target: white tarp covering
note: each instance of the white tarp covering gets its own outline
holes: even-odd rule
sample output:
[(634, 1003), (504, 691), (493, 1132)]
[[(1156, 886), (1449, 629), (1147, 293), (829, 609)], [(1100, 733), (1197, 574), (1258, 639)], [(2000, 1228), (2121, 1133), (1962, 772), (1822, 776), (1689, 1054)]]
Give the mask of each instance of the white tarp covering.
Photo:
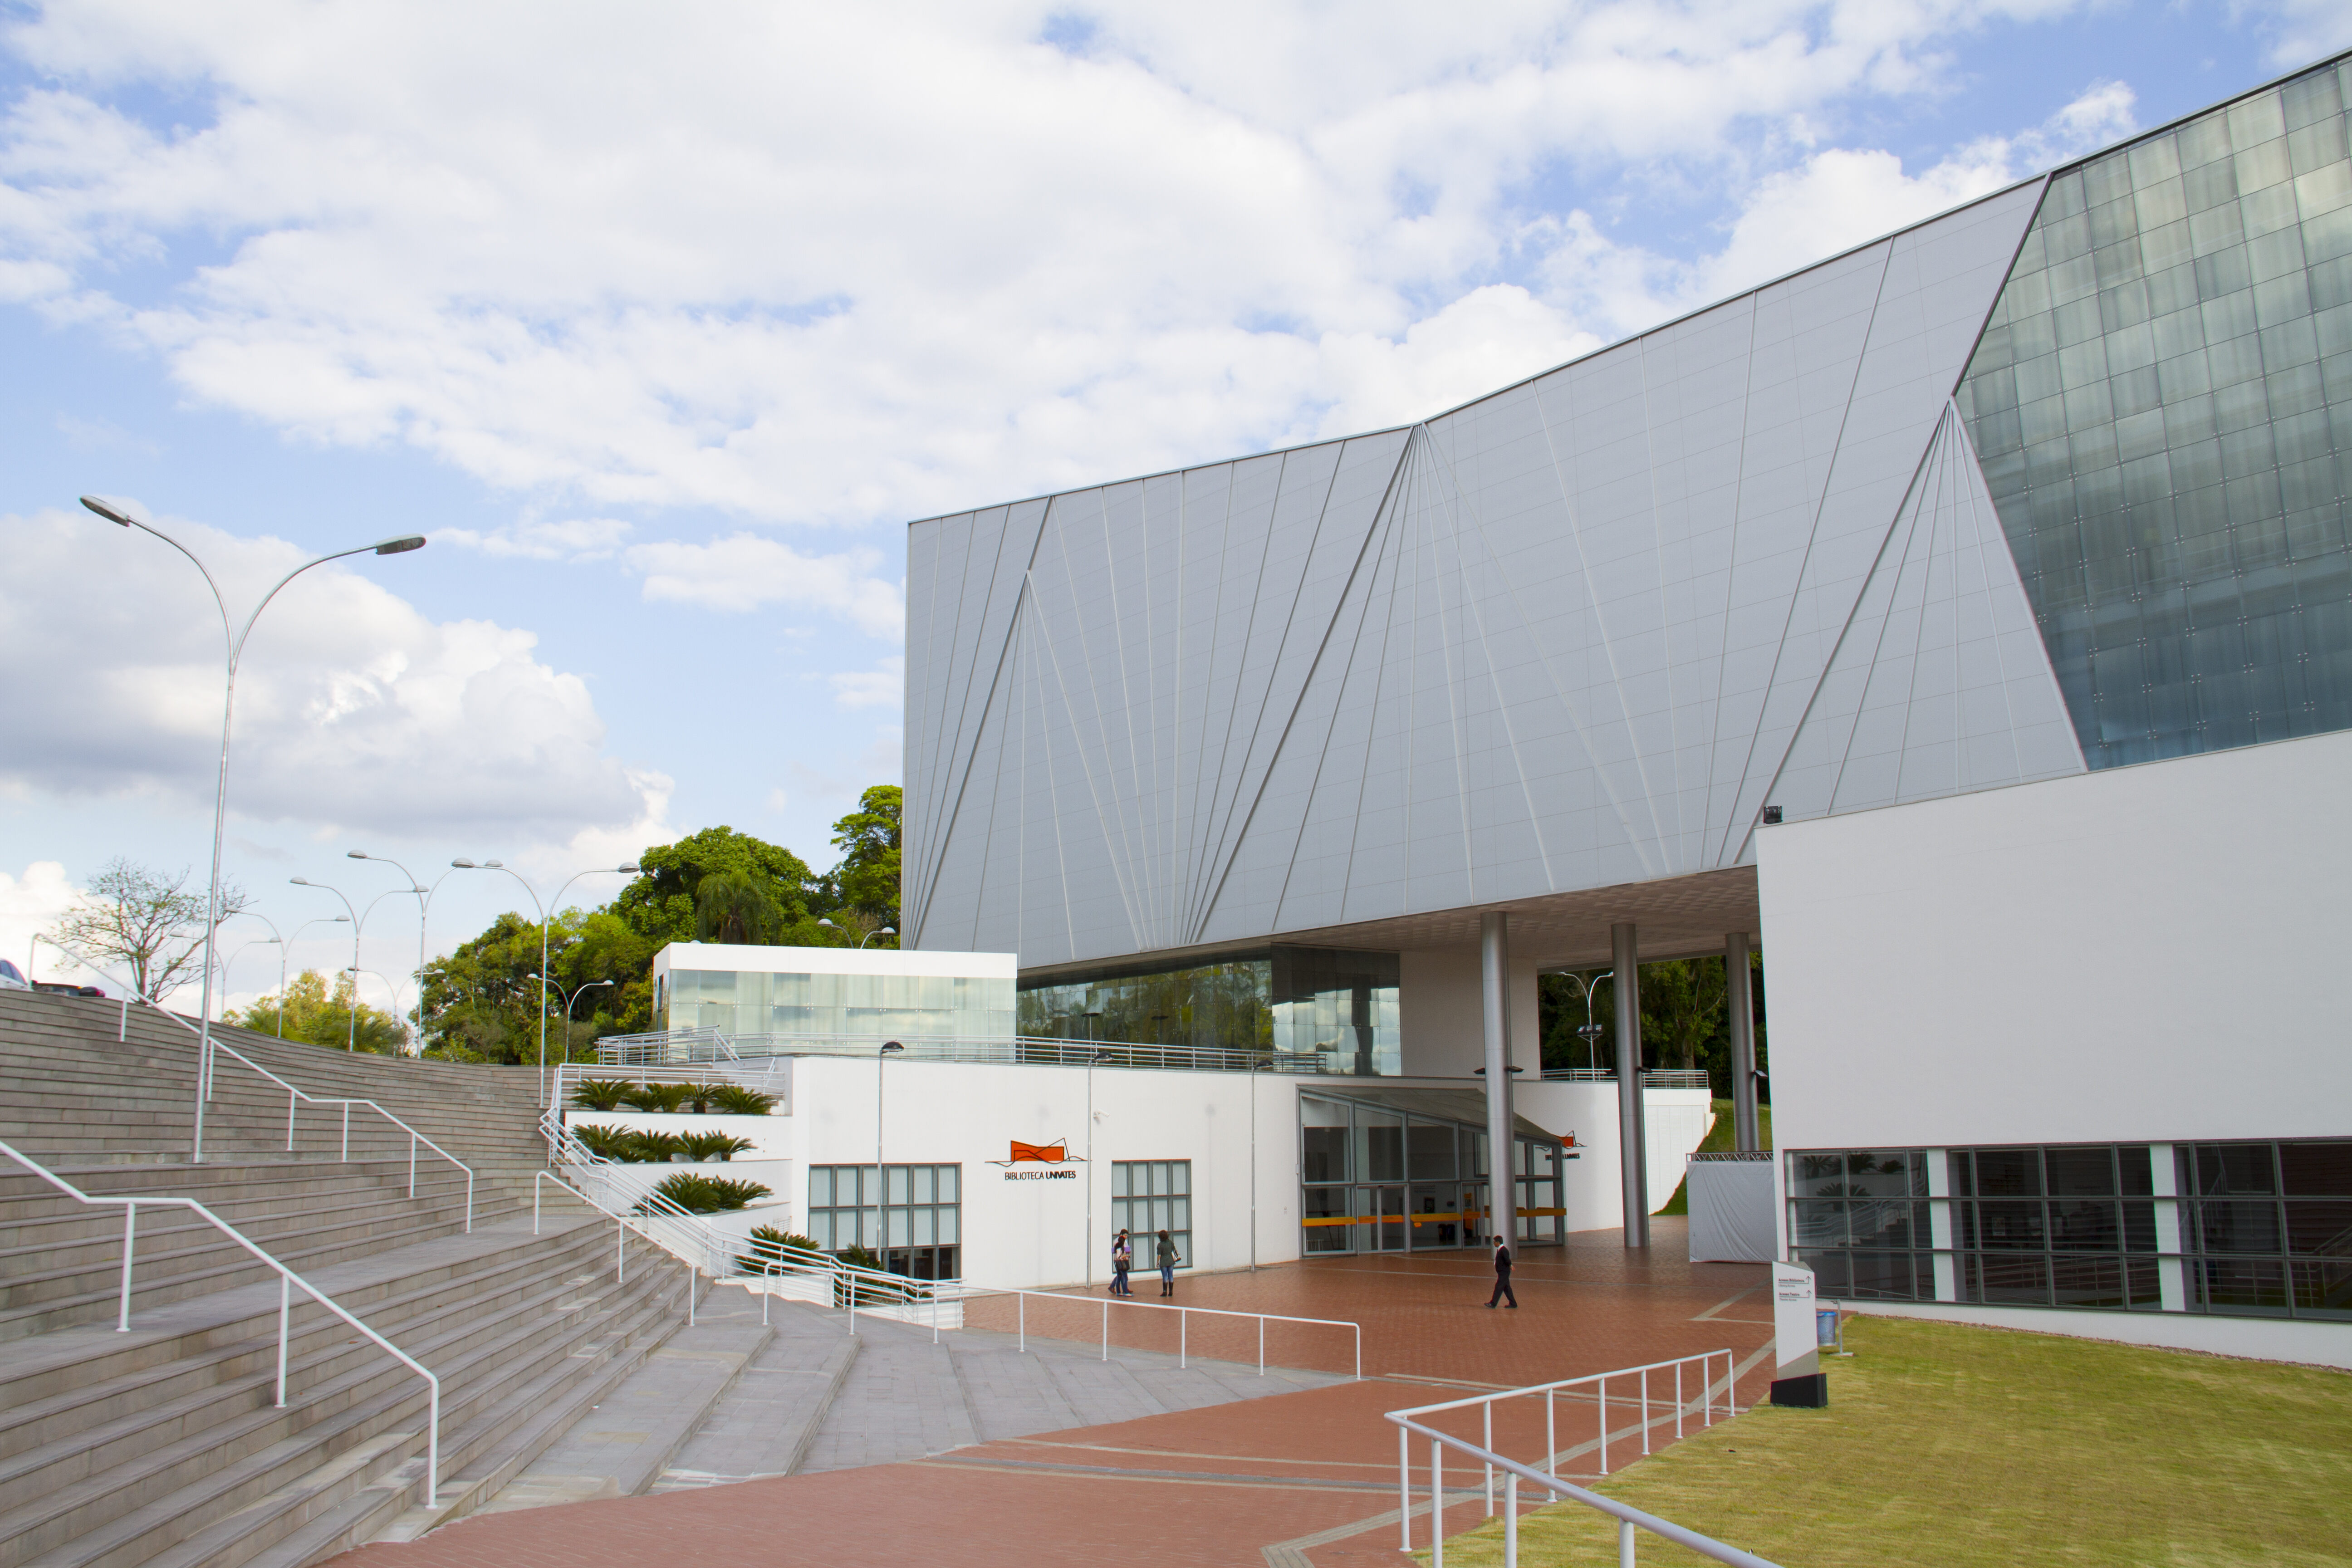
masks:
[(1769, 1160), (1740, 1161), (1694, 1159), (1686, 1165), (1689, 1258), (1693, 1261), (1772, 1262), (1777, 1255), (1772, 1164)]

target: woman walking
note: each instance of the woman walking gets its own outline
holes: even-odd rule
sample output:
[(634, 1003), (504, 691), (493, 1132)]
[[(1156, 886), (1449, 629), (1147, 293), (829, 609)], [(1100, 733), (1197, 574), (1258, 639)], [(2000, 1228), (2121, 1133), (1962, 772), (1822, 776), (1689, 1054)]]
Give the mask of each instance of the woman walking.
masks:
[(1174, 1271), (1181, 1260), (1169, 1230), (1161, 1229), (1157, 1233), (1156, 1252), (1156, 1262), (1160, 1273), (1162, 1286), (1161, 1298), (1173, 1297)]
[(1131, 1296), (1132, 1292), (1129, 1285), (1129, 1277), (1133, 1257), (1132, 1247), (1129, 1231), (1121, 1228), (1115, 1237), (1112, 1250), (1113, 1279), (1109, 1288), (1109, 1293), (1116, 1296)]

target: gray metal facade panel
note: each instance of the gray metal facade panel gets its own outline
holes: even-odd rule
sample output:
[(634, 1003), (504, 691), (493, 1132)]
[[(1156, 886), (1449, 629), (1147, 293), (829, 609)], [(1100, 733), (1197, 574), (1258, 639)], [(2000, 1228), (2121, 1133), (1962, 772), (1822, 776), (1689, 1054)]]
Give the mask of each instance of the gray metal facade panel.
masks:
[[(964, 780), (961, 805), (910, 801), (909, 941), (923, 947), (1014, 948), (1032, 967), (1303, 930), (1736, 865), (1766, 798), (1802, 816), (2080, 770), (2055, 687), (1949, 395), (2034, 209), (2031, 186), (1991, 198), (1412, 427), (1054, 497), (1009, 598), (1001, 568), (976, 608), (948, 580), (987, 556), (988, 512), (919, 525), (910, 553), (910, 662), (908, 751), (910, 795)], [(1024, 538), (1015, 516), (996, 556)]]

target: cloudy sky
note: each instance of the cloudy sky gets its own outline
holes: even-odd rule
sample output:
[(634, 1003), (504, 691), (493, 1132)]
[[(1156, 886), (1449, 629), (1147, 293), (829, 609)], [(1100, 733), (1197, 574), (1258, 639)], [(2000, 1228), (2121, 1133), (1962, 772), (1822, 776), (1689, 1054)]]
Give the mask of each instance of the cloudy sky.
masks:
[[(287, 879), (332, 881), (361, 905), (403, 879), (344, 857), (360, 847), (436, 878), (453, 855), (504, 858), (549, 895), (571, 873), (719, 822), (783, 842), (824, 867), (826, 826), (866, 784), (898, 778), (905, 521), (940, 511), (1413, 419), (2352, 45), (2341, 0), (2139, 5), (1948, 0), (1283, 5), (619, 5), (0, 0), (0, 952), (24, 963), (29, 938), (109, 856), (202, 869), (209, 837), (222, 645), (209, 593), (184, 558), (75, 508), (84, 491), (131, 504), (206, 561), (237, 615), (303, 559), (396, 532), (425, 531), (425, 552), (319, 568), (272, 603), (246, 654), (231, 792), (228, 867), (283, 932), (342, 906)], [(431, 906), (436, 951), (528, 900), (504, 878), (459, 872)], [(399, 978), (415, 963), (415, 900), (393, 898), (366, 924), (364, 965)], [(241, 955), (232, 994), (275, 986), (271, 949)], [(311, 925), (295, 963), (349, 962)], [(566, 902), (609, 896), (606, 876), (577, 882)]]

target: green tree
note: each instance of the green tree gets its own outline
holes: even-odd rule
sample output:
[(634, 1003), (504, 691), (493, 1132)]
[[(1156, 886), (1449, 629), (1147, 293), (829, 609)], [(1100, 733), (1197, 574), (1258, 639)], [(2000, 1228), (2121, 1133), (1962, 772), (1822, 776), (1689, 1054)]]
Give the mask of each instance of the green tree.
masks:
[(703, 876), (695, 888), (696, 930), (698, 941), (726, 943), (754, 944), (767, 942), (782, 925), (782, 912), (769, 891), (764, 879), (746, 870), (714, 870)]
[(714, 872), (740, 872), (756, 880), (779, 911), (775, 940), (799, 942), (801, 926), (811, 927), (814, 945), (826, 945), (823, 931), (814, 928), (814, 918), (825, 912), (822, 906), (812, 909), (817, 881), (805, 862), (788, 849), (723, 826), (706, 829), (671, 844), (647, 849), (638, 859), (643, 871), (615, 897), (609, 909), (657, 950), (667, 942), (697, 940), (699, 928), (696, 894), (702, 879)]
[[(1715, 1095), (1726, 1099), (1731, 1094), (1729, 1034), (1722, 958), (1709, 957), (1643, 964), (1640, 974), (1644, 1063), (1649, 1067), (1694, 1067), (1706, 1069)], [(1545, 974), (1538, 981), (1543, 1064), (1547, 1068), (1586, 1068), (1587, 1046), (1578, 1030), (1585, 1020), (1585, 1005), (1577, 984), (1564, 974)], [(1595, 988), (1591, 1018), (1604, 1030), (1593, 1054), (1601, 1068), (1614, 1069), (1615, 985), (1603, 978)], [(1768, 1068), (1761, 953), (1750, 951), (1750, 980), (1758, 1067)], [(1759, 1099), (1769, 1101), (1769, 1082), (1759, 1085)]]
[[(317, 970), (306, 970), (287, 984), (283, 1001), (285, 1037), (324, 1047), (387, 1055), (401, 1054), (407, 1036), (403, 1022), (393, 1015), (357, 1002), (353, 975), (339, 973), (331, 994), (324, 975)], [(276, 992), (257, 1000), (241, 1013), (232, 1009), (224, 1014), (224, 1021), (258, 1032), (278, 1033), (280, 1002)]]
[(864, 791), (858, 809), (835, 822), (832, 842), (844, 858), (829, 877), (841, 908), (872, 921), (865, 931), (899, 927), (903, 791), (899, 786), (877, 785)]

